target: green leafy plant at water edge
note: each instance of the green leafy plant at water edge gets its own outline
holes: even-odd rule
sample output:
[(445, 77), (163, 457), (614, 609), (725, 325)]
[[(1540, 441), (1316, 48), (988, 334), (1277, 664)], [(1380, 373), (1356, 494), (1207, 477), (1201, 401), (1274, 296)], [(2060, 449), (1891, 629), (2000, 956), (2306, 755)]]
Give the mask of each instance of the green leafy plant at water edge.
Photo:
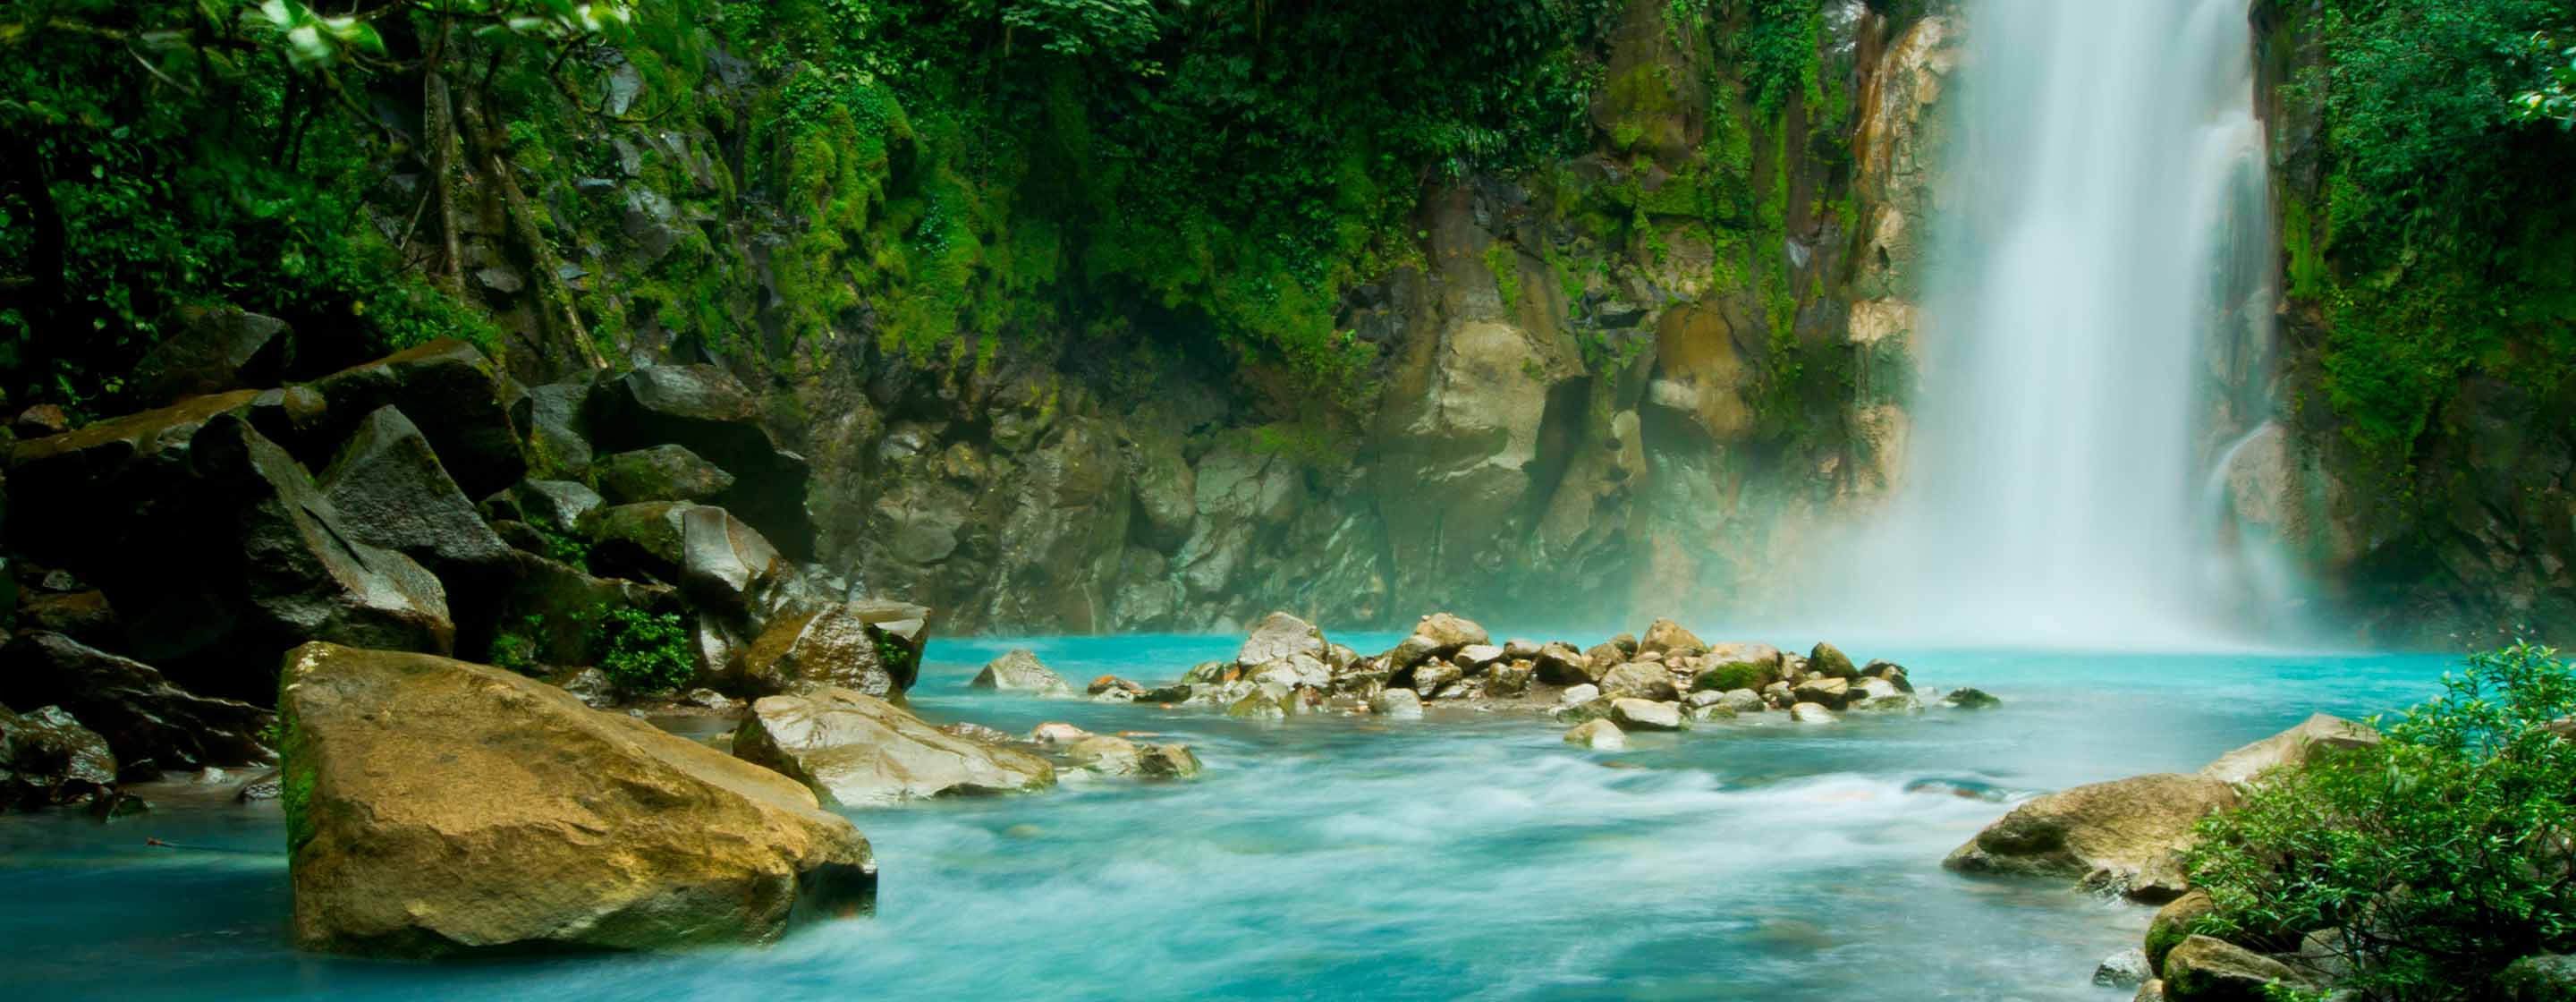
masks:
[(2471, 657), (2462, 671), (2443, 679), (2444, 695), (2381, 724), (2387, 740), (2375, 747), (2318, 757), (2302, 768), (2274, 772), (2237, 810), (2202, 822), (2200, 842), (2187, 859), (2195, 884), (2210, 892), (2216, 908), (2196, 930), (2261, 950), (2293, 950), (2307, 933), (2340, 929), (2341, 951), (2355, 968), (2345, 986), (2380, 1000), (2492, 999), (2491, 979), (2509, 962), (2529, 954), (2576, 949), (2576, 764), (2576, 745), (2555, 731), (2576, 708), (2576, 677), (2551, 648), (2520, 644)]
[(652, 612), (633, 608), (601, 609), (590, 624), (591, 649), (600, 653), (598, 666), (619, 689), (640, 693), (667, 692), (683, 687), (694, 679), (696, 669), (687, 627), (678, 612)]
[(491, 642), (490, 659), (494, 666), (522, 674), (535, 675), (544, 667), (539, 660), (539, 640), (544, 630), (545, 618), (542, 613), (531, 613), (523, 618), (519, 629), (501, 632)]

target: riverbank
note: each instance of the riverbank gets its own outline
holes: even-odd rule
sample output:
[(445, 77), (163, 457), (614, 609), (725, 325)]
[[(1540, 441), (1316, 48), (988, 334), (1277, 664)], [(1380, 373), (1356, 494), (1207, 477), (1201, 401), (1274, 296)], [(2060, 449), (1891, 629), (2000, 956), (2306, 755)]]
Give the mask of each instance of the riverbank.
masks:
[[(33, 996), (452, 998), (745, 998), (792, 994), (1287, 996), (1369, 991), (1386, 998), (1575, 998), (1642, 993), (1797, 1000), (1883, 997), (1892, 983), (1918, 998), (2126, 999), (2088, 981), (2102, 956), (2135, 945), (2151, 910), (2073, 893), (2062, 880), (1982, 881), (1940, 870), (1939, 859), (2010, 805), (1954, 795), (1933, 783), (1972, 784), (2010, 797), (2150, 771), (2185, 770), (2318, 711), (2358, 717), (2425, 699), (2451, 659), (2428, 656), (2124, 656), (1885, 649), (1927, 687), (1972, 681), (2008, 699), (1992, 712), (1853, 720), (1835, 729), (1746, 726), (1637, 737), (1621, 754), (1582, 752), (1557, 740), (1560, 729), (1504, 713), (1418, 721), (1328, 716), (1254, 723), (1200, 710), (1107, 705), (978, 692), (966, 685), (983, 662), (1025, 646), (1070, 678), (1147, 672), (1232, 655), (1242, 638), (1139, 636), (935, 641), (910, 703), (932, 722), (968, 720), (1020, 734), (1049, 719), (1104, 732), (1149, 727), (1195, 748), (1207, 771), (1191, 784), (1069, 786), (1041, 796), (936, 801), (852, 815), (876, 848), (883, 874), (876, 918), (801, 928), (773, 949), (421, 967), (320, 958), (287, 951), (283, 836), (274, 808), (195, 804), (147, 790), (156, 813), (103, 827), (71, 812), (16, 816), (0, 826), (0, 893), (24, 904), (0, 921), (13, 978)], [(149, 836), (241, 852), (146, 849)], [(1362, 650), (1384, 649), (1400, 636), (1334, 636)]]

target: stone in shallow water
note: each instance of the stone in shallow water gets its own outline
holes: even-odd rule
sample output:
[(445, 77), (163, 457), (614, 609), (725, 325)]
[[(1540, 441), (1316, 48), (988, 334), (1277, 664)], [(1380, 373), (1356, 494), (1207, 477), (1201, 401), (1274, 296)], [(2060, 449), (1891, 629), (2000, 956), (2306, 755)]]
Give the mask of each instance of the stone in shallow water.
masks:
[(1013, 649), (987, 663), (970, 682), (970, 687), (1006, 692), (1023, 692), (1045, 697), (1069, 697), (1073, 691), (1069, 682), (1041, 663), (1031, 651), (1024, 649)]
[(772, 941), (799, 912), (844, 913), (866, 907), (876, 884), (868, 843), (847, 820), (820, 808), (811, 792), (788, 778), (624, 716), (590, 710), (560, 689), (504, 671), (431, 656), (359, 650), (315, 642), (288, 653), (281, 696), (293, 927), (299, 946), (332, 952), (417, 957), (575, 949), (653, 949)]
[(1951, 690), (1942, 696), (1941, 703), (1946, 706), (1959, 709), (1983, 709), (2002, 705), (2000, 699), (1970, 686)]
[(812, 788), (828, 802), (851, 807), (880, 806), (917, 798), (1035, 791), (1055, 785), (1054, 769), (1037, 756), (945, 733), (891, 703), (849, 690), (818, 686), (802, 694), (764, 697), (756, 702), (735, 736), (735, 754), (744, 760), (772, 768)]
[(1564, 735), (1565, 742), (1598, 750), (1623, 750), (1627, 745), (1625, 735), (1618, 726), (1606, 719), (1594, 719), (1575, 726)]
[(1272, 612), (1256, 623), (1238, 653), (1235, 664), (1248, 670), (1294, 655), (1304, 655), (1321, 661), (1327, 652), (1327, 645), (1321, 631), (1311, 623), (1284, 612)]
[(1368, 702), (1372, 712), (1382, 716), (1401, 719), (1415, 719), (1423, 716), (1423, 709), (1418, 694), (1412, 689), (1390, 688), (1381, 692)]
[(1668, 731), (1681, 729), (1682, 717), (1678, 704), (1629, 698), (1621, 698), (1612, 700), (1609, 719), (1624, 731)]
[(2268, 997), (2264, 987), (2276, 984), (2305, 988), (2305, 982), (2287, 965), (2224, 941), (2201, 935), (2191, 935), (2165, 957), (2161, 968), (2167, 996), (2181, 1000), (2208, 1000), (2212, 1002), (2258, 1002)]
[(2139, 986), (2148, 980), (2151, 973), (2143, 949), (2129, 948), (2113, 954), (2098, 963), (2091, 982), (2098, 986), (2119, 988)]
[(2101, 889), (2127, 890), (2158, 860), (2193, 843), (2193, 826), (2209, 812), (2233, 808), (2239, 799), (2232, 785), (2205, 776), (2155, 774), (2075, 787), (2025, 802), (1953, 852), (1943, 865), (1961, 872), (2074, 877)]

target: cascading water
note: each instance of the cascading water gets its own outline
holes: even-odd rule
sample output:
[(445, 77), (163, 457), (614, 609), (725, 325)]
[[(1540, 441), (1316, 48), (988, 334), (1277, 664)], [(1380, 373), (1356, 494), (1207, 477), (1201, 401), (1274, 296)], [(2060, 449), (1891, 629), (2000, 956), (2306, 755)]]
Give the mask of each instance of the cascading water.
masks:
[(2208, 354), (2269, 320), (2270, 262), (2268, 242), (2260, 123), (2255, 116), (2246, 0), (1970, 0), (1945, 181), (1935, 205), (1936, 249), (1927, 278), (1915, 440), (1897, 497), (1857, 554), (1858, 610), (1909, 635), (1948, 641), (2188, 647), (2225, 639), (2261, 582), (2238, 571), (2242, 554), (2222, 546), (2205, 489), (2217, 435), (2242, 432), (2212, 420)]

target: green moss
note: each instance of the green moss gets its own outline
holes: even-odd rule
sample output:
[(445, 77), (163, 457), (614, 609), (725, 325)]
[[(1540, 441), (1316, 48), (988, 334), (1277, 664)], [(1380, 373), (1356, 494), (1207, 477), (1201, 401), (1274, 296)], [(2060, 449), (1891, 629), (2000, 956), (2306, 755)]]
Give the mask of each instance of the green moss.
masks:
[(1486, 248), (1483, 259), (1494, 280), (1506, 314), (1518, 315), (1521, 288), (1518, 254), (1503, 241), (1495, 241)]

